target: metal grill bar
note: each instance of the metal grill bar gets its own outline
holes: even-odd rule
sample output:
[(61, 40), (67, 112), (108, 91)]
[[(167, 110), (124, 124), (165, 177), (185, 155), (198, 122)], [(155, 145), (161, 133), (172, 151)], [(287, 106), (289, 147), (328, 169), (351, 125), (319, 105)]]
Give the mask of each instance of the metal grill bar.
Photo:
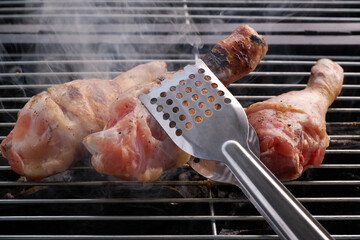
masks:
[[(306, 84), (264, 84), (258, 83), (254, 84), (250, 83), (251, 84), (239, 83), (234, 83), (229, 86), (230, 89), (235, 88), (233, 89), (240, 88), (250, 88), (254, 89), (259, 88), (263, 89), (276, 88), (287, 88), (302, 89), (306, 87)], [(360, 87), (359, 85), (351, 84), (344, 84), (342, 87), (342, 89), (359, 89)], [(26, 87), (26, 85), (19, 85), (20, 89), (22, 86)], [(9, 86), (15, 87), (17, 87), (13, 85), (11, 85)], [(0, 88), (1, 90), (1, 86)]]
[[(145, 235), (141, 236), (137, 235), (138, 236), (128, 235), (121, 236), (115, 235), (117, 236), (109, 235), (78, 235), (72, 236), (60, 235), (37, 235), (29, 236), (5, 235), (4, 238), (0, 235), (0, 239), (125, 239), (151, 239), (155, 240), (160, 239), (187, 239), (185, 240), (192, 239), (214, 239), (214, 235), (178, 235), (180, 236), (174, 235)], [(278, 239), (277, 235), (261, 235), (263, 236), (255, 235), (240, 235), (235, 238), (232, 236), (219, 236), (215, 238), (218, 239), (273, 239)]]
[[(330, 112), (337, 113), (335, 112), (342, 113), (356, 113), (360, 112), (360, 108), (329, 108), (328, 110), (329, 114)], [(244, 100), (256, 102), (257, 101), (262, 101), (270, 98), (273, 96), (253, 96), (245, 97), (241, 96), (237, 96), (235, 97), (239, 100), (246, 101)], [(0, 98), (0, 102), (26, 102), (30, 100), (30, 98), (26, 97), (19, 97), (17, 98)], [(339, 97), (338, 101), (339, 100), (346, 101), (354, 101), (359, 99), (360, 97)], [(13, 113), (17, 111), (17, 109), (8, 109), (10, 110), (5, 110), (0, 112), (7, 113)]]
[[(206, 186), (225, 185), (221, 183), (216, 183), (212, 181), (207, 180), (195, 181), (159, 181), (145, 184), (143, 183), (122, 181), (84, 181), (62, 182), (20, 182), (4, 181), (0, 181), (0, 186), (54, 186), (97, 186), (112, 185), (135, 186), (197, 186), (202, 185)], [(284, 182), (284, 185), (289, 186), (299, 185), (306, 186), (312, 185), (317, 186), (327, 185), (338, 186), (346, 185), (355, 186), (360, 184), (360, 180), (324, 180), (322, 181), (298, 181)], [(359, 155), (360, 151), (357, 151)]]
[[(105, 6), (107, 7), (99, 6), (88, 6), (80, 7), (76, 6), (66, 7), (57, 7), (56, 10), (61, 11), (61, 10), (78, 11), (85, 11), (92, 10), (96, 11), (101, 10), (109, 10), (113, 11), (120, 10), (125, 11), (130, 10), (153, 11), (159, 11), (157, 10), (166, 11), (233, 11), (238, 12), (261, 11), (266, 12), (283, 11), (306, 12), (343, 12), (359, 12), (359, 9), (347, 8), (342, 8), (341, 11), (337, 8), (317, 8), (305, 7), (300, 5), (298, 8), (288, 7), (286, 6), (281, 8), (271, 7), (221, 7), (192, 7), (187, 6), (186, 8), (173, 6), (174, 7), (154, 6), (146, 6), (148, 7), (140, 6), (120, 6)], [(5, 7), (0, 9), (0, 12), (7, 12), (22, 11), (26, 12), (31, 11), (54, 11), (55, 9), (53, 7), (45, 6), (43, 7)]]
[[(258, 101), (262, 101), (267, 99), (275, 97), (276, 96), (235, 96), (236, 98), (237, 99), (241, 101), (242, 100)], [(346, 97), (348, 96), (340, 96), (335, 99), (338, 101), (356, 101), (360, 100), (360, 97), (354, 96)], [(360, 110), (360, 107), (359, 109), (349, 108), (329, 108), (328, 112), (335, 111), (352, 111), (356, 112)]]
[[(257, 84), (249, 83), (250, 84), (242, 83), (233, 83), (228, 87), (229, 89), (246, 88), (256, 89), (259, 88), (263, 89), (280, 88), (285, 88), (302, 89), (306, 87), (306, 84), (267, 84), (255, 83)], [(45, 89), (56, 85), (58, 84), (18, 84), (14, 85), (0, 85), (0, 89)], [(344, 84), (341, 89), (360, 89), (360, 85), (350, 84)], [(0, 108), (0, 112), (3, 110), (7, 111), (5, 110), (7, 109), (1, 109)], [(95, 72), (94, 72), (94, 74), (99, 74)], [(115, 72), (114, 75), (116, 75)]]
[[(49, 64), (71, 64), (102, 63), (102, 64), (109, 63), (139, 63), (137, 64), (144, 63), (154, 61), (154, 59), (127, 59), (125, 60), (61, 60), (33, 61), (6, 61), (0, 62), (0, 65), (29, 65), (44, 64), (48, 65)], [(169, 63), (195, 63), (195, 60), (191, 59), (155, 59), (158, 61), (165, 61)]]
[[(184, 199), (178, 198), (152, 198), (148, 199), (144, 198), (138, 199), (140, 198), (123, 199), (125, 198), (118, 199), (114, 198), (108, 199), (96, 199), (93, 198), (89, 199), (0, 199), (0, 204), (68, 204), (73, 203), (78, 204), (111, 203), (246, 203), (251, 202), (247, 199), (235, 199), (213, 198), (188, 198)], [(338, 198), (334, 197), (332, 198), (328, 197), (320, 198), (316, 198), (296, 198), (301, 202), (318, 202), (322, 203), (331, 202), (360, 202), (360, 197), (346, 197)]]
[(185, 8), (181, 7), (160, 7), (162, 6), (154, 7), (150, 6), (146, 7), (139, 6), (135, 7), (128, 6), (116, 7), (118, 6), (106, 7), (97, 6), (89, 7), (78, 7), (56, 7), (56, 9), (53, 7), (9, 7), (1, 8), (0, 12), (29, 12), (34, 11), (55, 12), (50, 15), (57, 16), (58, 12), (64, 10), (69, 11), (73, 11), (77, 14), (79, 14), (79, 11), (100, 11), (105, 10), (111, 12), (117, 11), (121, 10), (122, 12), (138, 10), (139, 11), (145, 11), (147, 16), (151, 15), (151, 11), (171, 11), (175, 12), (177, 11), (181, 12), (188, 11), (197, 11), (201, 12), (206, 11), (222, 12), (220, 11), (243, 12), (247, 13), (255, 11), (258, 12), (293, 12), (297, 13), (301, 12), (310, 13), (339, 13), (343, 12), (352, 13), (359, 13), (360, 9), (348, 8), (342, 8), (340, 12), (338, 8), (309, 8), (300, 6), (297, 8), (287, 7), (281, 8), (269, 7), (263, 8), (265, 7), (235, 7), (231, 8), (227, 7), (189, 7)]
[[(290, 2), (286, 2), (289, 4), (293, 3), (294, 4), (312, 4), (335, 5), (341, 5), (354, 4), (358, 4), (358, 1), (344, 0), (346, 1), (328, 1), (324, 0), (324, 1), (320, 0), (310, 1), (301, 1), (295, 0)], [(227, 4), (239, 4), (243, 3), (250, 4), (254, 4), (263, 3), (272, 4), (285, 3), (281, 0), (254, 0), (250, 2), (246, 0), (241, 0), (237, 1), (231, 0), (224, 0), (220, 3)], [(135, 0), (131, 2), (142, 3), (175, 3), (184, 4), (184, 0), (151, 0), (153, 1), (147, 0)], [(2, 1), (0, 5), (6, 5), (23, 4), (27, 3), (31, 4), (42, 3), (44, 2), (41, 0), (31, 0), (27, 1), (21, 0), (15, 1)], [(211, 1), (212, 0), (188, 0), (185, 2), (189, 4), (191, 3), (214, 4), (219, 4), (219, 1), (215, 0)], [(63, 0), (59, 1), (53, 0), (47, 0), (47, 2), (60, 4), (63, 3), (72, 3), (81, 2), (81, 0)], [(105, 3), (119, 3), (123, 2), (127, 3), (129, 1), (123, 0), (106, 0)], [(97, 0), (88, 0), (87, 2), (91, 3), (98, 2)]]
[[(216, 236), (218, 235), (216, 223), (215, 214), (214, 204), (213, 202), (209, 202), (210, 212), (210, 216), (214, 218), (211, 221), (211, 225), (212, 233), (215, 237)], [(209, 192), (209, 197), (211, 200), (212, 196), (212, 190), (210, 187)]]
[[(163, 239), (186, 240), (190, 239), (203, 240), (207, 239), (214, 240), (214, 235), (139, 235), (135, 236), (131, 235), (125, 235), (121, 236), (117, 235), (70, 235), (72, 236), (66, 235), (30, 235), (26, 236), (20, 235), (4, 235), (0, 237), (0, 239), (17, 239), (21, 240), (26, 239), (56, 239), (60, 240), (65, 239), (105, 239), (128, 240), (136, 239), (139, 240), (150, 240), (148, 239), (154, 240)], [(274, 235), (239, 235), (235, 236), (231, 235), (218, 235), (215, 239), (222, 240), (245, 239), (251, 240), (252, 239), (278, 239), (278, 236)], [(337, 239), (359, 239), (360, 235), (331, 235)]]
[[(235, 96), (237, 100), (243, 101), (247, 100), (254, 101), (262, 101), (273, 97), (275, 96)], [(0, 98), (0, 102), (26, 102), (30, 100), (30, 97), (11, 97), (7, 98)], [(329, 112), (333, 111), (335, 112), (342, 111), (348, 112), (352, 111), (355, 112), (359, 112), (360, 108), (329, 108)], [(339, 101), (356, 101), (360, 99), (360, 97), (352, 96), (348, 97), (344, 96), (341, 96), (337, 97), (338, 102)]]
[[(322, 164), (319, 166), (315, 168), (317, 169), (356, 169), (360, 168), (360, 164)], [(85, 170), (94, 169), (91, 167), (81, 166), (83, 167), (73, 167), (69, 169), (71, 170)], [(11, 167), (9, 166), (0, 166), (0, 171), (11, 171)], [(1, 151), (0, 153), (1, 155)], [(1, 199), (0, 201), (1, 203)]]
[[(339, 152), (333, 152), (336, 150), (327, 150), (326, 153), (328, 154), (341, 153), (356, 154), (359, 152), (352, 150), (347, 151), (343, 150), (339, 150)], [(359, 139), (359, 137), (357, 136), (347, 136), (342, 138), (337, 138), (340, 139), (344, 140), (349, 139)], [(7, 124), (0, 125), (1, 126), (3, 126), (10, 127), (15, 125), (15, 123), (5, 123)], [(6, 138), (6, 136), (0, 136), (0, 140), (2, 140)]]
[[(263, 16), (259, 15), (255, 16), (254, 15), (246, 16), (222, 15), (203, 15), (200, 14), (196, 15), (191, 15), (191, 19), (224, 19), (241, 20), (245, 19), (266, 20), (277, 20), (298, 21), (327, 22), (359, 22), (360, 18), (356, 17), (314, 17), (292, 16)], [(94, 17), (93, 14), (77, 13), (74, 17), (74, 14), (68, 14), (61, 13), (57, 14), (14, 14), (8, 15), (4, 14), (0, 14), (0, 18), (5, 19), (23, 19), (27, 18), (36, 19), (49, 18), (47, 19), (56, 18), (90, 18)], [(129, 18), (144, 18), (151, 19), (155, 18), (172, 19), (186, 19), (187, 17), (181, 14), (122, 14), (113, 14), (111, 13), (107, 14), (101, 13), (96, 16), (102, 18), (114, 19)]]
[[(149, 54), (143, 53), (138, 53), (134, 57), (133, 53), (112, 53), (114, 54), (101, 53), (97, 54), (93, 53), (88, 53), (84, 52), (81, 56), (95, 60), (102, 59), (110, 61), (115, 59), (111, 58), (124, 57), (130, 61), (135, 57), (137, 57), (137, 59), (149, 59), (153, 60), (164, 59), (168, 62), (167, 58), (171, 60), (175, 58), (178, 59), (188, 59), (192, 61), (194, 60), (194, 55), (192, 54), (181, 53), (177, 54), (169, 53), (153, 53)], [(338, 61), (356, 61), (360, 60), (360, 57), (356, 56), (347, 56), (325, 55), (285, 55), (279, 54), (275, 55), (271, 54), (267, 54), (260, 63), (268, 59), (277, 60), (303, 60), (311, 60), (315, 61), (322, 58), (327, 58), (332, 59)], [(31, 58), (37, 61), (36, 59), (41, 59), (42, 62), (48, 62), (47, 57), (55, 58), (53, 57), (67, 57), (65, 58), (70, 59), (75, 56), (78, 61), (79, 54), (69, 53), (64, 54), (58, 53), (26, 53), (22, 54), (10, 53), (1, 53), (0, 51), (0, 56), (5, 58), (8, 57), (16, 57)], [(17, 61), (10, 61), (13, 62), (19, 62)]]
[[(68, 72), (40, 72), (36, 73), (0, 73), (0, 77), (41, 77), (62, 76), (90, 76), (88, 77), (110, 76), (114, 77), (122, 73), (123, 72)], [(304, 77), (309, 76), (311, 75), (307, 72), (253, 72), (248, 74), (248, 76), (277, 76), (298, 77)], [(359, 77), (360, 73), (350, 72), (346, 72), (348, 73), (344, 73), (345, 77)]]
[(107, 75), (114, 76), (114, 77), (122, 73), (123, 72), (114, 72), (110, 73), (106, 72), (40, 72), (36, 73), (0, 73), (0, 77), (44, 77), (63, 76), (75, 76), (79, 75), (84, 76), (98, 76), (96, 77)]
[[(180, 34), (179, 29), (183, 29), (183, 24), (147, 24), (145, 29), (142, 25), (126, 24), (106, 24), (105, 26), (98, 24), (92, 24), (78, 23), (76, 30), (71, 24), (52, 24), (51, 26), (43, 24), (18, 24), (10, 26), (8, 25), (0, 25), (0, 33), (38, 33), (41, 31), (47, 32), (68, 33), (136, 33), (140, 32), (147, 33), (155, 33)], [(291, 32), (300, 34), (304, 34), (305, 32), (322, 33), (333, 33), (337, 32), (342, 35), (358, 31), (360, 27), (357, 23), (306, 23), (308, 24), (298, 23), (252, 23), (251, 25), (259, 31), (257, 32), (265, 33), (270, 32), (269, 29), (271, 29), (271, 32), (282, 33)], [(187, 29), (188, 33), (197, 34), (201, 33), (204, 34), (211, 32), (231, 33), (238, 25), (230, 23), (224, 26), (223, 24), (212, 24), (202, 23), (200, 24), (192, 24), (192, 28)]]
[[(45, 65), (54, 64), (74, 64), (99, 63), (103, 64), (110, 63), (145, 63), (150, 62), (155, 60), (153, 59), (135, 59), (113, 60), (104, 60), (98, 59), (100, 60), (49, 60), (43, 61), (45, 60), (37, 61), (4, 61), (0, 62), (0, 66), (3, 65), (28, 65), (47, 64)], [(266, 65), (296, 65), (313, 66), (317, 61), (304, 61), (286, 60), (280, 61), (282, 60), (262, 60), (259, 64), (259, 66)], [(196, 60), (192, 59), (156, 59), (156, 61), (163, 61), (169, 63), (177, 63), (194, 64)], [(360, 66), (360, 63), (355, 61), (337, 61), (338, 64), (342, 66)], [(329, 56), (324, 56), (324, 58), (329, 58)], [(259, 73), (258, 71), (253, 73)]]
[(327, 149), (326, 152), (326, 154), (360, 154), (360, 150), (356, 149), (347, 149), (343, 150), (339, 149), (341, 150), (335, 149)]
[[(211, 235), (152, 235), (142, 235), (138, 236), (128, 235), (121, 236), (115, 235), (74, 235), (70, 236), (64, 235), (31, 235), (27, 236), (15, 235), (5, 235), (0, 237), (0, 239), (21, 239), (19, 240), (26, 239), (60, 239), (58, 240), (67, 239), (108, 239), (125, 240), (123, 239), (130, 240), (135, 239), (139, 240), (148, 239), (154, 240), (163, 239), (172, 239), (177, 240), (182, 239), (186, 240), (190, 239), (199, 240), (209, 239), (213, 240), (215, 236)], [(274, 235), (240, 235), (234, 236), (220, 235), (215, 238), (220, 240), (245, 239), (278, 239), (278, 236)], [(337, 239), (359, 239), (360, 235), (332, 235)]]
[(316, 168), (322, 169), (339, 168), (339, 169), (341, 168), (345, 169), (346, 168), (354, 169), (355, 168), (360, 168), (360, 164), (323, 164), (319, 166)]
[[(35, 42), (39, 44), (76, 44), (80, 42), (85, 42), (88, 44), (125, 44), (117, 35), (110, 34), (106, 34), (100, 37), (97, 35), (90, 35), (78, 34), (80, 35), (65, 34), (58, 36), (51, 34), (43, 34), (39, 35), (25, 34), (18, 35), (10, 34), (1, 34), (0, 39), (4, 44), (8, 43), (21, 44), (31, 44)], [(302, 35), (298, 36), (294, 35), (271, 35), (266, 36), (269, 45), (310, 45), (356, 45), (360, 40), (360, 36), (356, 35), (332, 36), (333, 37), (323, 36), (306, 36)], [(123, 36), (129, 42), (136, 44), (169, 44), (174, 41), (174, 35), (168, 35), (164, 36), (156, 35), (149, 35), (144, 39), (134, 35)], [(228, 35), (208, 35), (206, 36), (200, 36), (201, 40), (204, 44), (215, 44)], [(183, 40), (185, 42), (176, 42), (183, 39), (177, 39), (174, 44), (187, 44), (187, 42)]]
[[(265, 219), (261, 216), (221, 216), (216, 216), (0, 216), (0, 221), (59, 221), (212, 221), (214, 220), (219, 221), (260, 221)], [(353, 220), (360, 220), (360, 215), (313, 215), (316, 220), (323, 221), (333, 221), (340, 220), (344, 221)]]

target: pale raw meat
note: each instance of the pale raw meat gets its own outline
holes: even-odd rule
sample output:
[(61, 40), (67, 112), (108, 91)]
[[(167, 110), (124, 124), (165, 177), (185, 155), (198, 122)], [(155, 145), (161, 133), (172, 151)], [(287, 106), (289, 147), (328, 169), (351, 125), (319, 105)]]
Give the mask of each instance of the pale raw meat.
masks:
[(18, 119), (13, 130), (1, 144), (2, 155), (7, 158), (14, 171), (31, 179), (40, 179), (59, 172), (65, 171), (73, 162), (88, 154), (82, 143), (83, 138), (89, 134), (102, 130), (107, 123), (109, 106), (123, 93), (134, 86), (158, 81), (158, 78), (166, 73), (166, 64), (162, 62), (152, 62), (147, 64), (137, 66), (131, 70), (120, 75), (113, 80), (102, 80), (98, 79), (78, 80), (63, 84), (54, 86), (30, 99), (30, 100), (18, 114)]
[(296, 179), (308, 168), (314, 166), (319, 166), (324, 158), (325, 150), (329, 144), (329, 138), (326, 132), (326, 127), (325, 116), (328, 108), (339, 94), (342, 88), (343, 78), (343, 70), (339, 65), (328, 59), (320, 59), (311, 70), (311, 75), (306, 88), (300, 91), (292, 91), (267, 100), (263, 102), (256, 103), (247, 108), (246, 112), (250, 123), (254, 128), (259, 138), (261, 154), (261, 160), (279, 179), (284, 181)]
[(93, 152), (92, 163), (95, 169), (101, 173), (107, 173), (125, 180), (152, 181), (160, 177), (164, 169), (169, 169), (181, 166), (188, 161), (190, 156), (176, 146), (142, 104), (138, 98), (140, 94), (148, 92), (149, 88), (157, 84), (153, 84), (143, 85), (122, 94), (120, 98), (112, 105), (109, 111), (110, 118), (104, 130), (90, 135), (84, 139), (84, 143), (92, 154)]

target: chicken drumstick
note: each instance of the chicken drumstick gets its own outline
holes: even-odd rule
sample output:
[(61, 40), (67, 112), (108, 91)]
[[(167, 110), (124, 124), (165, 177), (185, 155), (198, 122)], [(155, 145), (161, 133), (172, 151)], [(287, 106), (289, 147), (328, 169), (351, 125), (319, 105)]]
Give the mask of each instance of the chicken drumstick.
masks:
[(339, 94), (342, 88), (343, 78), (343, 70), (339, 65), (328, 59), (321, 59), (312, 67), (309, 81), (306, 88), (300, 91), (292, 91), (267, 100), (263, 102), (256, 103), (245, 109), (250, 123), (254, 128), (259, 138), (261, 155), (260, 159), (279, 179), (284, 181), (296, 179), (301, 175), (303, 171), (312, 166), (319, 166), (324, 158), (325, 150), (329, 144), (329, 138), (326, 132), (326, 127), (325, 116), (328, 108)]
[(83, 138), (89, 134), (103, 129), (108, 119), (108, 110), (110, 105), (120, 95), (132, 87), (157, 81), (157, 78), (166, 73), (166, 64), (162, 62), (152, 62), (147, 64), (140, 65), (120, 75), (113, 80), (90, 79), (86, 80), (77, 80), (60, 85), (54, 86), (32, 97), (26, 105), (18, 112), (18, 119), (14, 128), (8, 136), (2, 142), (0, 146), (2, 155), (8, 159), (13, 171), (30, 179), (38, 180), (43, 178), (68, 169), (74, 162), (88, 153), (82, 143)]

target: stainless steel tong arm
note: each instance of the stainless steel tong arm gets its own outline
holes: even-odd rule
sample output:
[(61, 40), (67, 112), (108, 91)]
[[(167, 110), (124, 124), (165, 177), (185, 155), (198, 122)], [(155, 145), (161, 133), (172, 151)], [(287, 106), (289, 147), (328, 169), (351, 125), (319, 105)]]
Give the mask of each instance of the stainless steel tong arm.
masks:
[(306, 240), (333, 239), (329, 233), (322, 226), (296, 199), (281, 183), (263, 164), (253, 153), (234, 140), (228, 140), (222, 146), (222, 151), (226, 165), (228, 166), (238, 181), (238, 185), (261, 214), (268, 222), (274, 231), (283, 239), (297, 239)]

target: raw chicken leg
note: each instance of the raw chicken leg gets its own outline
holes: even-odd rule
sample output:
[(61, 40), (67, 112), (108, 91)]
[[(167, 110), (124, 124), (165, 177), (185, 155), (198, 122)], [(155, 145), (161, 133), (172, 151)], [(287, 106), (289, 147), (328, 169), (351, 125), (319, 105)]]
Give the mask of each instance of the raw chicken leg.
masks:
[(14, 171), (31, 179), (40, 179), (59, 172), (65, 171), (75, 161), (86, 155), (87, 152), (82, 143), (83, 138), (89, 134), (103, 129), (108, 119), (108, 109), (117, 97), (132, 87), (148, 83), (157, 82), (159, 77), (167, 72), (166, 64), (162, 62), (152, 62), (147, 64), (137, 66), (131, 70), (120, 75), (113, 80), (92, 79), (88, 80), (77, 80), (60, 85), (56, 85), (33, 97), (30, 100), (18, 114), (18, 119), (14, 128), (8, 136), (1, 142), (1, 153), (9, 162)]
[(300, 91), (292, 91), (267, 100), (263, 102), (256, 103), (245, 109), (250, 123), (254, 128), (257, 133), (260, 142), (261, 160), (279, 179), (284, 181), (296, 179), (301, 175), (303, 171), (312, 166), (319, 166), (324, 158), (325, 150), (329, 144), (329, 138), (326, 132), (326, 127), (325, 116), (328, 108), (339, 94), (342, 88), (343, 78), (343, 69), (337, 64), (328, 59), (321, 59), (312, 67), (309, 81), (306, 88)]

